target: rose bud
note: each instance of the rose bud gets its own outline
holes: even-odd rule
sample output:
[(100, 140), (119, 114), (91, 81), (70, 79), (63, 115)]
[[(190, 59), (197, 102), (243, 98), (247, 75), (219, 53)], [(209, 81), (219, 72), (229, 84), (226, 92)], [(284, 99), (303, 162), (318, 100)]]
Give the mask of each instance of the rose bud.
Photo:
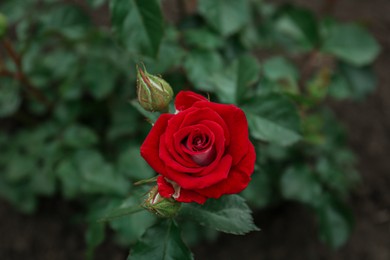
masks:
[(2, 38), (6, 33), (7, 29), (7, 25), (8, 25), (6, 17), (1, 13), (0, 14), (0, 38)]
[(148, 197), (144, 202), (142, 206), (151, 212), (155, 214), (160, 217), (167, 218), (171, 218), (177, 215), (178, 212), (180, 208), (181, 204), (173, 199), (169, 198), (165, 198), (160, 195), (158, 191), (158, 186), (154, 186), (148, 194)]
[(171, 100), (173, 96), (173, 91), (170, 85), (164, 80), (160, 77), (149, 74), (145, 69), (143, 70), (137, 66), (137, 90), (138, 100), (140, 104), (145, 110), (153, 112), (156, 111), (166, 111)]

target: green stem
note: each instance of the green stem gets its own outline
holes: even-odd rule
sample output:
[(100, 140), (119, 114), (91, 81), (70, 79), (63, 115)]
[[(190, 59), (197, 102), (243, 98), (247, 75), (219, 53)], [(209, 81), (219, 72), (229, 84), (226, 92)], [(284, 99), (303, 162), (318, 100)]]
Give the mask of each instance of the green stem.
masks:
[(106, 216), (98, 221), (99, 222), (107, 222), (124, 216), (137, 213), (145, 209), (140, 205), (138, 205), (136, 206), (124, 208), (119, 208), (111, 212)]

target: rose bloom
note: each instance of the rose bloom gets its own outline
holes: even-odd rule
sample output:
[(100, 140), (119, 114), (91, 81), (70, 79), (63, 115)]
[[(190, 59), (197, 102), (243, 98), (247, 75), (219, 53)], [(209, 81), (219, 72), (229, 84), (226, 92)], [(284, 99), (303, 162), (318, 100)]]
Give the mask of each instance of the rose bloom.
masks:
[(218, 198), (225, 194), (237, 194), (247, 187), (253, 173), (256, 156), (254, 148), (248, 137), (248, 126), (244, 111), (233, 105), (228, 105), (211, 102), (202, 96), (190, 91), (180, 91), (175, 100), (176, 114), (162, 114), (155, 123), (141, 147), (141, 155), (159, 175), (157, 182), (160, 195), (167, 198), (173, 198), (180, 202), (194, 202), (202, 204), (209, 198)]

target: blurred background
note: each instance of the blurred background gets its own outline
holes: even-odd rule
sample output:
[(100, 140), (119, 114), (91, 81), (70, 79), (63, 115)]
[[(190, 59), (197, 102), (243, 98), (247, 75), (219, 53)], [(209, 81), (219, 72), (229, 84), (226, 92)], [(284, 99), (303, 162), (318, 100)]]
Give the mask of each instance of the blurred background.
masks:
[[(253, 123), (250, 129), (258, 155), (257, 167), (250, 187), (242, 194), (254, 211), (255, 223), (262, 231), (240, 236), (221, 234), (183, 222), (183, 236), (193, 251), (195, 259), (355, 259), (390, 260), (390, 164), (387, 157), (390, 153), (390, 15), (390, 2), (386, 0), (267, 0), (218, 0), (163, 0), (154, 5), (150, 1), (94, 0), (1, 0), (0, 5), (0, 237), (0, 259), (120, 259), (126, 259), (129, 249), (156, 220), (147, 212), (96, 226), (96, 219), (134, 194), (133, 182), (155, 175), (139, 155), (139, 147), (150, 127), (135, 105), (135, 63), (143, 62), (150, 73), (161, 74), (175, 90), (188, 89), (209, 94), (213, 100), (242, 106), (253, 121), (264, 119), (284, 129), (280, 134), (270, 133)], [(259, 98), (256, 104), (247, 102), (253, 95)], [(241, 94), (233, 98), (232, 89)]]

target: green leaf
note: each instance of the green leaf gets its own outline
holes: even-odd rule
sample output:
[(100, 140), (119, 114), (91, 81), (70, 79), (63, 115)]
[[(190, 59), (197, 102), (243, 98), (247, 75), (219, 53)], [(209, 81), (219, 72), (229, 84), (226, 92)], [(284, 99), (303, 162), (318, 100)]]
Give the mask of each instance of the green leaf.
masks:
[(20, 211), (26, 213), (30, 213), (34, 212), (37, 207), (38, 202), (37, 198), (29, 189), (27, 185), (10, 185), (4, 181), (0, 177), (0, 196), (8, 201)]
[(159, 52), (157, 56), (152, 58), (144, 57), (142, 61), (145, 65), (145, 66), (151, 74), (163, 74), (168, 71), (177, 66), (182, 66), (182, 62), (184, 55), (185, 57), (185, 52), (183, 48), (180, 44), (180, 35), (178, 31), (175, 27), (169, 27), (165, 29), (165, 34), (160, 47)]
[(15, 81), (5, 78), (0, 78), (0, 118), (9, 116), (16, 112), (20, 106), (21, 100), (19, 92), (19, 88)]
[(248, 186), (241, 194), (244, 198), (248, 201), (249, 205), (253, 205), (257, 208), (262, 208), (268, 205), (272, 200), (273, 193), (271, 180), (270, 173), (266, 172), (262, 169), (259, 171), (255, 171), (253, 175), (252, 174), (252, 179)]
[[(128, 180), (114, 171), (113, 166), (104, 160), (102, 156), (97, 152), (93, 150), (80, 150), (74, 154), (71, 158), (68, 158), (69, 162), (61, 166), (59, 173), (63, 181), (64, 188), (72, 187), (69, 195), (72, 196), (79, 189), (84, 193), (97, 194), (103, 194), (124, 195), (128, 192), (129, 186)], [(80, 188), (74, 181), (68, 178), (73, 178), (76, 176), (81, 179), (80, 184)]]
[(380, 53), (380, 47), (376, 40), (371, 36), (367, 30), (355, 24), (334, 24), (329, 30), (329, 34), (324, 36), (324, 41), (322, 49), (323, 51), (334, 55), (344, 61), (353, 65), (360, 66), (367, 65), (373, 62)]
[(217, 35), (206, 29), (192, 29), (184, 31), (184, 38), (187, 43), (188, 44), (195, 47), (202, 49), (209, 50), (213, 50), (219, 48), (223, 46), (223, 42), (222, 38)]
[(290, 50), (303, 50), (307, 51), (315, 47), (319, 42), (319, 35), (317, 21), (312, 12), (304, 9), (291, 6), (287, 6), (281, 10), (276, 21), (274, 23), (274, 31), (276, 38)]
[(329, 94), (334, 97), (340, 99), (348, 98), (352, 98), (357, 100), (361, 100), (375, 89), (377, 81), (373, 71), (371, 67), (359, 67), (353, 66), (343, 63), (338, 66), (338, 70), (334, 76), (331, 83), (329, 87)]
[(119, 241), (123, 244), (133, 244), (138, 241), (148, 228), (150, 228), (156, 221), (157, 217), (149, 212), (145, 210), (117, 219), (111, 220), (109, 224), (112, 229), (116, 231)]
[(211, 1), (207, 0), (198, 0), (198, 9), (200, 14), (204, 16), (208, 23), (225, 36), (230, 35), (236, 32), (247, 24), (249, 20), (250, 16), (250, 11), (249, 4), (247, 0), (238, 1), (234, 0), (215, 0)]
[(124, 175), (131, 177), (134, 180), (140, 180), (150, 178), (155, 175), (154, 171), (146, 162), (140, 155), (140, 150), (139, 146), (135, 147), (129, 147), (126, 151), (122, 152), (119, 158), (118, 165), (118, 171)]
[(113, 105), (111, 112), (111, 119), (112, 123), (107, 134), (108, 140), (114, 140), (121, 137), (127, 137), (135, 133), (137, 130), (139, 118), (139, 113), (132, 107), (127, 103), (123, 101), (120, 97)]
[[(129, 197), (122, 201), (114, 201), (114, 200), (109, 204), (109, 208), (104, 210), (94, 217), (97, 221), (102, 222), (110, 221), (114, 219), (133, 214), (141, 211), (145, 209), (141, 207), (139, 197), (143, 197), (142, 196), (141, 190), (135, 190), (132, 195), (133, 196)], [(101, 208), (98, 209), (101, 210)]]
[[(116, 211), (118, 214), (120, 209), (127, 209), (140, 206), (141, 198), (145, 193), (147, 189), (134, 189), (129, 197), (125, 199), (121, 199), (115, 196), (110, 198), (106, 196), (99, 199), (90, 200), (88, 203), (88, 214), (86, 217), (88, 223), (106, 224), (115, 231), (115, 241), (122, 246), (128, 246), (135, 243), (145, 232), (147, 228), (153, 225), (157, 221), (155, 215), (145, 210), (139, 211), (133, 214), (129, 214), (117, 215), (109, 219), (104, 219), (104, 216), (108, 216)], [(100, 223), (103, 221), (107, 223)]]
[(97, 8), (101, 6), (105, 3), (106, 0), (87, 0), (87, 1), (93, 8)]
[(229, 196), (224, 196), (218, 199), (210, 199), (203, 205), (193, 203), (189, 204), (183, 204), (179, 214), (184, 219), (193, 220), (201, 225), (227, 233), (236, 234), (244, 234), (253, 231), (259, 230), (253, 222), (250, 209), (243, 198), (237, 195), (227, 195)]
[(127, 179), (120, 175), (114, 172), (113, 166), (105, 162), (101, 155), (93, 151), (80, 151), (76, 156), (77, 164), (84, 180), (82, 184), (82, 188), (85, 192), (92, 193), (108, 193), (122, 195), (126, 194), (128, 192), (129, 184)]
[(242, 106), (247, 116), (250, 133), (254, 138), (283, 146), (291, 145), (300, 140), (300, 119), (296, 108), (292, 102), (286, 97), (279, 94), (271, 93), (269, 94), (259, 95), (250, 99)]
[(94, 249), (104, 241), (105, 235), (105, 225), (101, 223), (100, 223), (92, 222), (94, 223), (89, 223), (85, 236), (87, 246), (87, 250), (86, 255), (87, 253), (87, 259), (93, 259), (93, 255)]
[(110, 2), (111, 18), (112, 24), (121, 39), (129, 50), (137, 52), (141, 51), (146, 54), (155, 57), (157, 56), (162, 38), (164, 34), (164, 23), (162, 13), (159, 5), (156, 0), (114, 0)]
[(301, 202), (313, 206), (317, 206), (321, 203), (322, 189), (321, 185), (318, 179), (316, 178), (315, 173), (305, 166), (296, 166), (288, 169), (283, 175), (280, 180), (280, 186), (281, 192), (284, 198)]
[(63, 135), (63, 141), (65, 145), (75, 148), (85, 148), (95, 144), (98, 142), (98, 138), (96, 134), (90, 129), (81, 125), (72, 125), (66, 129)]
[(211, 75), (216, 72), (220, 71), (223, 67), (223, 61), (221, 57), (218, 53), (210, 51), (190, 51), (184, 61), (184, 67), (190, 80), (195, 86), (197, 89), (205, 91), (213, 91), (213, 89), (209, 82)]
[(113, 90), (115, 86), (115, 82), (118, 75), (116, 68), (111, 64), (104, 60), (100, 58), (91, 58), (84, 64), (83, 69), (82, 80), (85, 85), (87, 90), (91, 95), (97, 99), (102, 99), (108, 96)]
[(254, 57), (250, 56), (242, 56), (237, 60), (226, 70), (220, 73), (216, 73), (212, 75), (210, 79), (210, 83), (213, 87), (221, 102), (228, 103), (239, 104), (245, 96), (247, 92), (249, 87), (257, 81), (259, 77), (260, 66), (258, 62)]
[(41, 26), (41, 34), (44, 35), (50, 33), (59, 34), (67, 38), (72, 39), (79, 39), (83, 37), (87, 32), (87, 28), (91, 25), (91, 21), (90, 17), (80, 6), (74, 5), (53, 5), (49, 12), (48, 8), (45, 12), (41, 12), (38, 16)]
[(290, 92), (294, 93), (298, 92), (297, 83), (299, 75), (297, 70), (295, 66), (289, 61), (285, 58), (280, 56), (276, 56), (269, 59), (264, 62), (263, 69), (263, 73), (266, 79), (270, 80), (272, 82), (276, 82), (282, 85), (284, 89)]
[(65, 198), (75, 198), (80, 191), (81, 189), (82, 179), (75, 164), (70, 160), (65, 160), (64, 158), (59, 164), (56, 170), (56, 173), (60, 181), (62, 188), (61, 190)]
[(139, 205), (132, 205), (130, 206), (122, 206), (109, 212), (108, 214), (98, 221), (103, 222), (109, 221), (126, 216), (137, 213), (145, 209)]
[(351, 210), (346, 207), (342, 202), (338, 201), (333, 198), (328, 198), (321, 207), (316, 210), (319, 222), (320, 235), (320, 239), (329, 245), (334, 248), (338, 248), (346, 243), (351, 233), (354, 222)]
[(241, 31), (239, 36), (241, 44), (243, 45), (243, 47), (249, 50), (252, 50), (256, 48), (261, 47), (262, 41), (261, 37), (260, 36), (259, 30), (256, 24), (253, 21)]
[(159, 260), (173, 260), (177, 259), (184, 260), (189, 260), (193, 259), (192, 254), (182, 240), (178, 226), (171, 220), (165, 220), (154, 226), (148, 229), (141, 239), (134, 247), (130, 252), (128, 260), (148, 260), (152, 259)]
[(280, 56), (276, 56), (269, 59), (264, 62), (263, 66), (263, 70), (264, 76), (271, 80), (275, 81), (280, 80), (287, 79), (291, 79), (295, 80), (298, 78), (298, 74), (297, 70), (294, 65), (285, 58)]

